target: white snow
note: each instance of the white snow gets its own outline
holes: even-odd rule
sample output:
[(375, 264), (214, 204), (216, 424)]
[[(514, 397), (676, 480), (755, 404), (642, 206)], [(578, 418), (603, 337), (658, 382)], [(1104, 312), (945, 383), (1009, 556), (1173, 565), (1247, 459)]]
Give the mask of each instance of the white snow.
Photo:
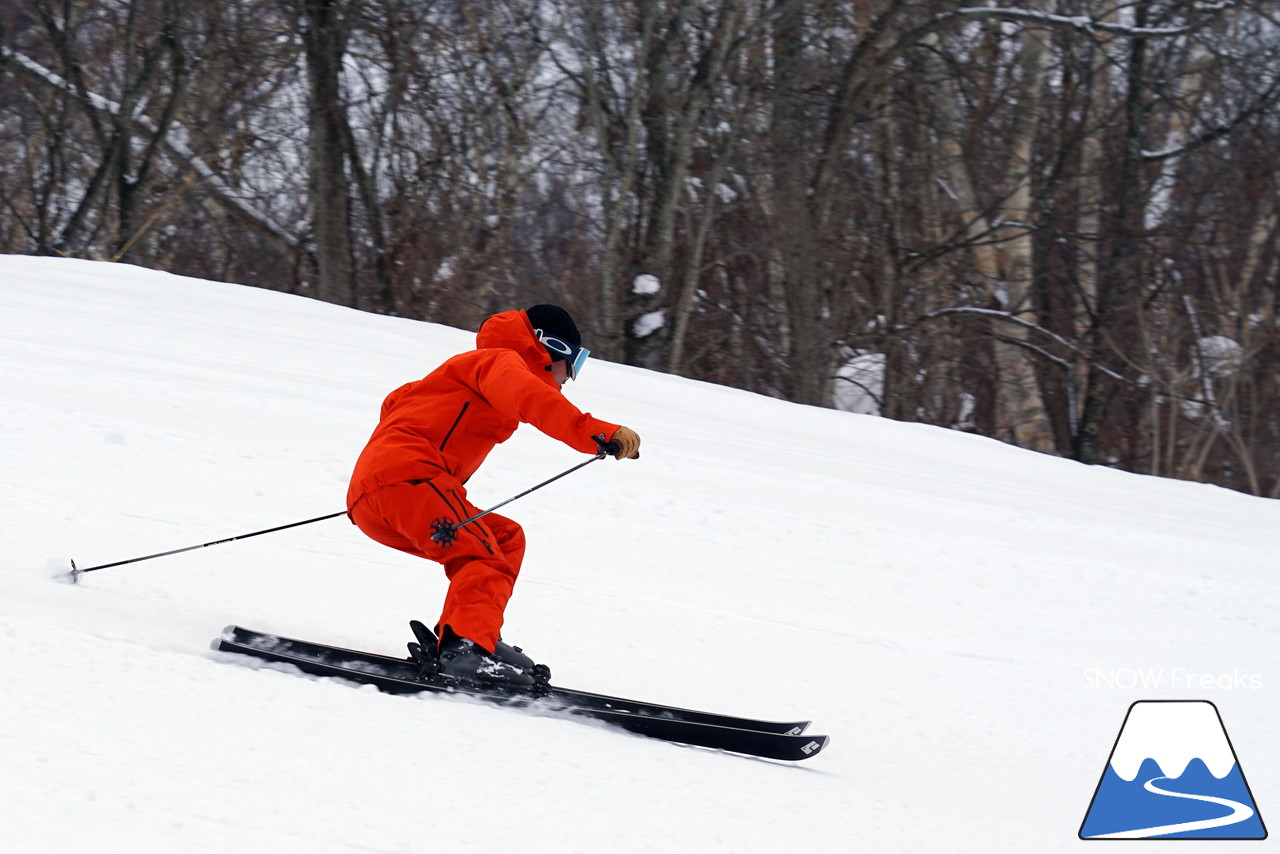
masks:
[(649, 336), (665, 325), (666, 312), (664, 308), (643, 314), (633, 322), (633, 332), (636, 337), (641, 338)]
[(658, 293), (661, 289), (661, 281), (655, 276), (651, 274), (640, 274), (634, 278), (632, 288), (632, 293), (640, 295), (650, 295)]
[[(441, 698), (396, 697), (213, 654), (207, 644), (229, 623), (392, 654), (403, 650), (411, 617), (434, 621), (446, 585), (437, 567), (371, 543), (343, 519), (92, 573), (75, 586), (55, 581), (72, 556), (83, 567), (237, 535), (342, 509), (347, 476), (387, 392), (472, 344), (472, 332), (369, 314), (273, 292), (78, 260), (0, 256), (0, 505), (7, 533), (0, 554), (0, 824), (6, 852), (163, 854), (409, 852), (457, 849), (478, 852), (1074, 852), (1079, 828), (1129, 705), (1137, 699), (1210, 699), (1218, 705), (1265, 822), (1280, 803), (1280, 631), (1277, 627), (1280, 503), (1204, 486), (1086, 467), (957, 432), (810, 407), (603, 362), (566, 390), (586, 410), (633, 427), (645, 438), (641, 460), (595, 464), (504, 509), (525, 525), (531, 547), (504, 632), (571, 686), (744, 715), (812, 718), (832, 746), (795, 766), (667, 744), (597, 726)], [(525, 427), (469, 483), (475, 501), (486, 507), (578, 462), (582, 456)], [(1257, 678), (1121, 689), (1089, 675), (1126, 668), (1257, 674)]]
[(840, 411), (872, 415), (879, 414), (883, 395), (886, 355), (878, 353), (856, 352), (836, 371), (833, 395), (833, 406)]
[(1232, 338), (1219, 335), (1203, 336), (1198, 340), (1197, 345), (1206, 371), (1213, 376), (1229, 376), (1237, 372), (1244, 358), (1243, 347)]

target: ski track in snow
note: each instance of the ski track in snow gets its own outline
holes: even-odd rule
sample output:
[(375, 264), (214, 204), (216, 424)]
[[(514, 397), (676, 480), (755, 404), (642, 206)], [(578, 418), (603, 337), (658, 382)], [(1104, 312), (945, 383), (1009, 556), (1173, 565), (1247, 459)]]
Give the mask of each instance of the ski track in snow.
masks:
[[(228, 537), (341, 510), (349, 472), (388, 392), (474, 343), (473, 332), (360, 312), (260, 289), (192, 280), (120, 264), (0, 255), (0, 506), (7, 534), (0, 552), (0, 822), (5, 850), (37, 854), (160, 854), (414, 852), (463, 847), (472, 852), (1070, 852), (1125, 709), (1138, 698), (1213, 699), (1221, 708), (1264, 817), (1280, 787), (1280, 623), (1280, 502), (1076, 464), (957, 432), (810, 407), (596, 360), (566, 392), (585, 411), (634, 427), (645, 440), (642, 460), (594, 465), (506, 508), (526, 529), (530, 547), (503, 634), (550, 665), (561, 685), (768, 719), (807, 718), (833, 745), (796, 766), (665, 744), (598, 726), (442, 698), (406, 698), (234, 661), (207, 648), (227, 623), (401, 656), (411, 619), (435, 620), (446, 584), (438, 568), (370, 542), (343, 519), (91, 574), (74, 586), (53, 581), (73, 556), (82, 567)], [(525, 426), (467, 484), (475, 503), (487, 507), (581, 460), (576, 454)], [(1225, 691), (1184, 685), (1102, 690), (1084, 676), (1092, 667), (1260, 673), (1258, 690)]]

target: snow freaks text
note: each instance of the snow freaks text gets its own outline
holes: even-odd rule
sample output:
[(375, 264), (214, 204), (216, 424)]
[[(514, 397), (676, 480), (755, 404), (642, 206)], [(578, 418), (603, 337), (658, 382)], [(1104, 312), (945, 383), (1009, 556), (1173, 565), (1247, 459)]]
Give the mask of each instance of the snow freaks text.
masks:
[(1234, 668), (1230, 671), (1207, 672), (1186, 667), (1170, 667), (1126, 667), (1086, 668), (1083, 672), (1083, 685), (1086, 690), (1129, 690), (1142, 689), (1147, 691), (1160, 690), (1183, 691), (1254, 691), (1263, 689), (1262, 674)]

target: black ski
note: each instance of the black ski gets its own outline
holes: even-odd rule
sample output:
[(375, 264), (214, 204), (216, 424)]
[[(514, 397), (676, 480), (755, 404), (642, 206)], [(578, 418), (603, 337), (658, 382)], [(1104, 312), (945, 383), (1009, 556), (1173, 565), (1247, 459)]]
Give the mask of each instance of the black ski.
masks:
[[(550, 693), (564, 704), (580, 708), (595, 708), (705, 723), (784, 734), (801, 734), (811, 725), (809, 721), (775, 722), (694, 710), (553, 686)], [(402, 658), (348, 649), (259, 632), (237, 626), (227, 626), (222, 636), (244, 645), (284, 651), (321, 661), (373, 669), (386, 675), (413, 680), (417, 680), (419, 665), (411, 658)]]
[(439, 693), (474, 697), (512, 706), (533, 706), (601, 720), (639, 734), (670, 741), (725, 750), (774, 759), (796, 761), (815, 755), (827, 745), (829, 737), (800, 735), (807, 722), (777, 723), (687, 710), (585, 692), (554, 688), (542, 696), (419, 680), (419, 665), (411, 660), (312, 643), (230, 626), (212, 645), (213, 649), (292, 665), (307, 673), (372, 685), (390, 693)]

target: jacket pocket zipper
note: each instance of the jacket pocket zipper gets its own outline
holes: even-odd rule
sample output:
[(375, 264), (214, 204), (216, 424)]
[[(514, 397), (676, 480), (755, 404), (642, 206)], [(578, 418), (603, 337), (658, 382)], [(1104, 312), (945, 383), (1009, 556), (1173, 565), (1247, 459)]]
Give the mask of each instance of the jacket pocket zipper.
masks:
[(459, 414), (446, 434), (440, 444), (439, 450), (443, 452), (445, 446), (458, 426), (470, 405), (471, 401), (465, 401)]

